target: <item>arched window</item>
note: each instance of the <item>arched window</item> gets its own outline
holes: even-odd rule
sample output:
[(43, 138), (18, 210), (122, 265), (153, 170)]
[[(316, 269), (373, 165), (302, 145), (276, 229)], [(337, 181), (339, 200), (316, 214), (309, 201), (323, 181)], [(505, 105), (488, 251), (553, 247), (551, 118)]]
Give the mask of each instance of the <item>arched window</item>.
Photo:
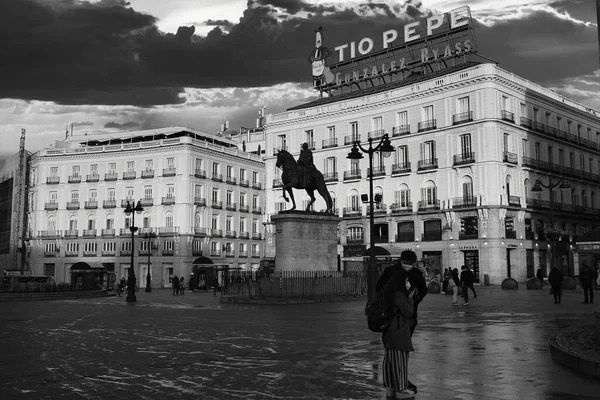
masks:
[(106, 218), (106, 229), (114, 229), (114, 217), (112, 214), (108, 214)]
[(90, 215), (88, 218), (87, 229), (90, 230), (95, 230), (96, 228), (96, 222), (95, 217), (94, 215)]
[(587, 207), (587, 199), (586, 192), (587, 191), (583, 190), (581, 192), (582, 205), (583, 207)]
[(173, 216), (171, 212), (167, 212), (165, 215), (165, 227), (173, 227)]
[(337, 208), (337, 199), (335, 193), (332, 191), (330, 191), (329, 194), (332, 200), (332, 209), (333, 209), (335, 213), (335, 211)]
[(422, 201), (423, 201), (425, 205), (429, 206), (436, 205), (437, 203), (437, 188), (434, 182), (430, 180), (428, 181), (427, 181), (422, 189)]
[(392, 208), (394, 209), (399, 208), (405, 208), (409, 207), (410, 201), (410, 190), (407, 184), (402, 183), (399, 187), (395, 194), (394, 204)]
[(55, 231), (56, 229), (56, 221), (54, 216), (50, 216), (47, 221), (47, 230), (50, 231)]
[(473, 182), (471, 177), (469, 176), (464, 176), (461, 181), (462, 185), (462, 196), (464, 201), (469, 203), (472, 202), (473, 198)]
[(529, 198), (530, 193), (529, 188), (529, 180), (527, 179), (524, 180), (523, 188), (524, 192), (524, 196), (526, 199)]
[(203, 226), (202, 221), (202, 214), (201, 212), (197, 212), (195, 213), (194, 222), (194, 227), (199, 228)]
[(385, 206), (383, 196), (383, 191), (382, 187), (378, 186), (377, 185), (374, 189), (374, 200), (373, 198), (375, 210), (384, 209), (385, 209)]
[(509, 199), (511, 195), (511, 183), (512, 177), (509, 175), (507, 175), (506, 178), (505, 186), (507, 199)]
[(143, 228), (150, 228), (151, 226), (151, 217), (149, 212), (145, 212), (143, 215), (143, 220), (142, 218), (143, 224)]
[(77, 217), (73, 215), (73, 216), (70, 217), (69, 222), (69, 230), (73, 231), (77, 230)]
[(348, 205), (351, 211), (361, 211), (361, 203), (359, 194), (357, 190), (355, 189), (354, 189), (349, 192), (348, 201)]

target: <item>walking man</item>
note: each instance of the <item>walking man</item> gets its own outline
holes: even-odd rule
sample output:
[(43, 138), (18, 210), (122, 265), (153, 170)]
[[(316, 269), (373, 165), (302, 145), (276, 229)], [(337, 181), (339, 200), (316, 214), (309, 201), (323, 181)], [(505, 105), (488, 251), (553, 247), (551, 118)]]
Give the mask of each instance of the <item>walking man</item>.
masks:
[(173, 288), (173, 295), (174, 295), (178, 294), (179, 286), (179, 278), (175, 275), (173, 278), (172, 282)]
[[(414, 288), (414, 294), (412, 294), (412, 298), (414, 301), (414, 312), (413, 316), (410, 320), (410, 333), (412, 337), (418, 323), (417, 318), (417, 310), (419, 304), (428, 293), (427, 285), (424, 277), (420, 269), (413, 267), (417, 259), (416, 253), (410, 250), (406, 250), (401, 253), (399, 263), (385, 269), (377, 282), (376, 292), (380, 292), (396, 270), (401, 269), (406, 271), (411, 288)], [(417, 393), (417, 387), (412, 382), (408, 381), (407, 389)]]
[(543, 289), (544, 278), (542, 269), (541, 267), (537, 269), (536, 278), (540, 280)]
[(562, 283), (564, 278), (562, 273), (555, 265), (550, 272), (548, 276), (548, 280), (551, 286), (554, 297), (554, 304), (560, 304), (562, 295)]
[(594, 271), (588, 266), (587, 261), (583, 260), (579, 273), (579, 278), (584, 294), (584, 300), (583, 304), (593, 303), (594, 289), (593, 291), (594, 275)]
[(477, 298), (477, 294), (474, 288), (474, 281), (475, 275), (471, 269), (471, 265), (467, 266), (468, 271), (471, 273), (472, 279), (471, 283), (469, 287), (473, 293), (473, 297), (476, 298)]
[(460, 284), (462, 291), (462, 295), (464, 299), (464, 306), (469, 306), (469, 301), (468, 290), (473, 284), (473, 273), (464, 265), (462, 265), (461, 268), (460, 280)]

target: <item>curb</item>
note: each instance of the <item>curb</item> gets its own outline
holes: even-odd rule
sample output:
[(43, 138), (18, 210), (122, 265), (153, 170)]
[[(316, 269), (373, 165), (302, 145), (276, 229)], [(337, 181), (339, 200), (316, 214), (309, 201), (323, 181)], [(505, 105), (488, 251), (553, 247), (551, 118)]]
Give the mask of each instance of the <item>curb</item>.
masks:
[(315, 299), (305, 298), (291, 299), (269, 298), (251, 298), (239, 296), (224, 296), (219, 299), (219, 304), (246, 304), (269, 305), (287, 305), (300, 304), (323, 303), (336, 302), (365, 300), (367, 296), (357, 297), (346, 297), (324, 298)]
[(103, 290), (94, 290), (96, 291), (74, 292), (57, 292), (35, 293), (0, 293), (0, 302), (29, 301), (39, 301), (58, 300), (81, 299), (91, 298), (110, 297), (114, 296), (114, 294), (110, 294)]
[(549, 339), (549, 349), (551, 358), (556, 362), (584, 374), (600, 379), (600, 344), (596, 340), (596, 329), (594, 325), (572, 327), (565, 329), (555, 336)]

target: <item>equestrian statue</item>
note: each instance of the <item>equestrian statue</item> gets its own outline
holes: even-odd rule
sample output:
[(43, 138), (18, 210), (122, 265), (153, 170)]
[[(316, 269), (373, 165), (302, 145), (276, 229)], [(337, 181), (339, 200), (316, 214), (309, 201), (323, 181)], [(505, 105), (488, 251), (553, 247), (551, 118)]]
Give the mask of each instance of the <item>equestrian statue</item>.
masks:
[(307, 206), (305, 211), (309, 211), (311, 206), (315, 201), (314, 191), (317, 190), (326, 203), (327, 208), (326, 213), (333, 213), (333, 202), (325, 183), (323, 175), (314, 165), (311, 151), (308, 147), (308, 143), (304, 143), (297, 163), (291, 154), (285, 150), (278, 151), (277, 158), (276, 167), (282, 169), (281, 179), (283, 183), (283, 196), (286, 202), (290, 202), (285, 192), (289, 193), (293, 206), (290, 210), (296, 210), (296, 205), (292, 189), (305, 189), (311, 200)]

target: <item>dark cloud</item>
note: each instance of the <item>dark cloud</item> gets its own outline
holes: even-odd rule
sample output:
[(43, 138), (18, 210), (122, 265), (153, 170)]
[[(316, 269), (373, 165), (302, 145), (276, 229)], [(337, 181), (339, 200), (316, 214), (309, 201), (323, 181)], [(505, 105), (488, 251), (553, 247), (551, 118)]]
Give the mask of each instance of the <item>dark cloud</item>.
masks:
[(234, 25), (234, 23), (227, 20), (214, 20), (210, 19), (205, 21), (200, 25), (211, 26), (217, 26), (221, 28), (222, 30), (226, 31), (230, 31), (231, 29)]
[(137, 122), (131, 121), (124, 123), (119, 123), (111, 121), (111, 122), (106, 123), (103, 128), (108, 128), (127, 129), (136, 128), (140, 126), (141, 125)]

